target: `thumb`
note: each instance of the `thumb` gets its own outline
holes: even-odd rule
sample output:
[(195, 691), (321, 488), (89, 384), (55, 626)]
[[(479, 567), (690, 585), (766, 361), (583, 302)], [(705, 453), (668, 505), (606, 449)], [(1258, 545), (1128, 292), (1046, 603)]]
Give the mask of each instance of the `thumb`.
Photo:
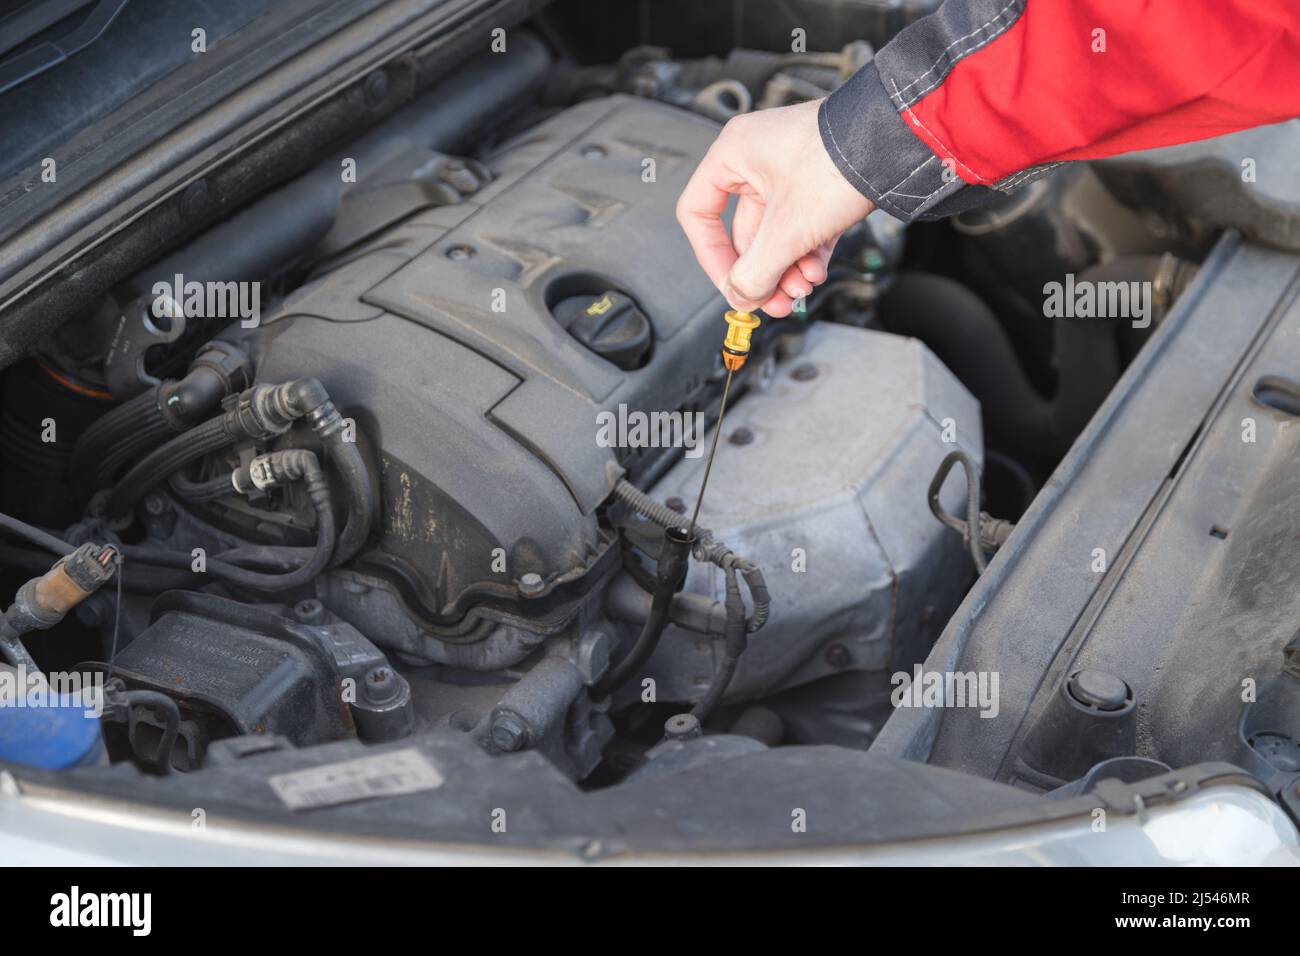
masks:
[(722, 291), (731, 306), (744, 311), (752, 311), (760, 307), (773, 296), (783, 275), (807, 250), (799, 249), (796, 228), (785, 222), (776, 209), (768, 207), (750, 245), (736, 261), (727, 276)]

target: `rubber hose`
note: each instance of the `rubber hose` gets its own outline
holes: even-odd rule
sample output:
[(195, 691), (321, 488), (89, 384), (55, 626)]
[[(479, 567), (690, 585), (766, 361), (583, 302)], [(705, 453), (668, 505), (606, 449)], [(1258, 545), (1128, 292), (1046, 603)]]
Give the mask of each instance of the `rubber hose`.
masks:
[(667, 625), (674, 598), (684, 578), (689, 562), (691, 547), (694, 541), (683, 527), (667, 531), (665, 535), (656, 570), (656, 587), (649, 612), (640, 632), (626, 656), (609, 670), (593, 689), (593, 698), (599, 700), (606, 697), (634, 674), (652, 655)]
[(192, 480), (178, 470), (170, 476), (169, 483), (171, 489), (181, 498), (195, 502), (210, 501), (236, 493), (232, 483), (232, 473), (201, 481)]
[[(310, 451), (294, 449), (275, 453), (288, 480), (303, 480), (317, 515), (317, 541), (309, 559), (291, 570), (281, 573), (266, 573), (242, 567), (218, 556), (206, 559), (206, 573), (227, 583), (263, 592), (286, 591), (309, 583), (328, 568), (333, 555), (336, 529), (329, 488), (316, 455)], [(189, 566), (190, 554), (143, 546), (126, 546), (123, 550), (126, 559), (177, 567)]]
[(95, 491), (113, 486), (126, 468), (143, 455), (148, 453), (175, 435), (175, 430), (163, 420), (151, 418), (141, 423), (139, 429), (109, 448), (94, 466), (91, 477), (93, 486), (87, 490), (87, 496)]
[(90, 468), (95, 460), (108, 448), (127, 437), (139, 428), (141, 422), (157, 411), (157, 385), (109, 410), (89, 425), (77, 440), (71, 457), (72, 466), (84, 471)]
[[(0, 529), (6, 530), (22, 539), (56, 555), (67, 555), (74, 551), (75, 547), (60, 538), (41, 529), (6, 514), (0, 513)], [(44, 570), (50, 569), (48, 561)]]
[(333, 565), (339, 565), (356, 555), (364, 545), (372, 528), (376, 509), (368, 472), (359, 449), (355, 443), (342, 441), (342, 432), (330, 436), (326, 445), (327, 457), (343, 481), (347, 511), (347, 518), (335, 550)]
[(726, 571), (726, 616), (724, 656), (705, 695), (690, 712), (702, 723), (724, 695), (736, 670), (739, 658), (745, 647), (746, 625), (744, 611), (735, 569), (730, 567)]
[[(885, 329), (923, 340), (981, 402), (989, 444), (1006, 450), (1022, 461), (1051, 462), (1061, 458), (1113, 388), (1122, 372), (1117, 331), (1122, 326), (1111, 318), (1055, 318), (1055, 357), (1059, 382), (1051, 400), (1040, 394), (1028, 379), (1002, 324), (976, 293), (950, 278), (928, 273), (900, 272), (880, 300), (880, 313)], [(1076, 283), (1139, 282), (1155, 284), (1167, 260), (1163, 255), (1124, 256), (1083, 270)], [(1174, 261), (1168, 291), (1172, 300), (1183, 290), (1197, 271), (1191, 263)]]
[(129, 470), (117, 483), (112, 490), (106, 509), (108, 516), (112, 518), (124, 516), (154, 487), (173, 473), (198, 458), (228, 446), (234, 439), (227, 427), (225, 416), (218, 416), (179, 435), (153, 451)]
[[(931, 512), (943, 524), (962, 535), (977, 570), (981, 575), (987, 566), (980, 534), (980, 482), (974, 463), (964, 451), (954, 450), (943, 459), (933, 477), (928, 490), (927, 498)], [(961, 463), (966, 481), (966, 522), (955, 519), (944, 510), (939, 499), (940, 493), (950, 471), (955, 463)]]
[(110, 410), (90, 425), (78, 440), (74, 448), (69, 467), (74, 491), (80, 501), (85, 501), (96, 489), (112, 484), (119, 470), (129, 461), (160, 443), (175, 432), (158, 407), (158, 390), (155, 386)]
[[(696, 540), (693, 551), (697, 559), (717, 566), (725, 570), (734, 567), (743, 574), (754, 604), (754, 612), (747, 622), (746, 631), (752, 633), (762, 628), (768, 619), (770, 608), (770, 596), (761, 570), (751, 562), (735, 554), (729, 547), (713, 538), (712, 531), (696, 525)], [(643, 517), (666, 529), (682, 528), (682, 516), (643, 492), (625, 479), (619, 479), (614, 488), (614, 495)]]

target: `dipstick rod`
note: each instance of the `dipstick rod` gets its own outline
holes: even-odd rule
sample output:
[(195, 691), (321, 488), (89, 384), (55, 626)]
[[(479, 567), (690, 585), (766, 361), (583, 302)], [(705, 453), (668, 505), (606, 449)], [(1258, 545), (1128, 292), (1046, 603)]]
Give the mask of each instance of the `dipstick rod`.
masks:
[(721, 398), (719, 413), (702, 481), (689, 525), (689, 534), (693, 536), (720, 437), (734, 370), (729, 368)]

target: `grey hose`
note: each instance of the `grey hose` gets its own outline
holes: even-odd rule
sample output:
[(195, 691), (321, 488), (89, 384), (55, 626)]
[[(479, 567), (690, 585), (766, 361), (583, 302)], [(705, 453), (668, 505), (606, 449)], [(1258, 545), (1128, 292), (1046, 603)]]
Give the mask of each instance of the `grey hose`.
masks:
[(43, 530), (6, 514), (0, 513), (0, 530), (5, 530), (43, 549), (59, 555), (71, 554), (75, 549), (74, 545), (69, 544), (60, 538)]
[[(978, 572), (982, 574), (987, 566), (980, 534), (981, 519), (979, 478), (973, 462), (964, 451), (954, 450), (944, 458), (931, 481), (928, 493), (929, 507), (934, 516), (946, 526), (961, 533)], [(955, 463), (961, 463), (966, 479), (966, 522), (954, 518), (945, 511), (939, 501), (939, 494), (950, 471)]]

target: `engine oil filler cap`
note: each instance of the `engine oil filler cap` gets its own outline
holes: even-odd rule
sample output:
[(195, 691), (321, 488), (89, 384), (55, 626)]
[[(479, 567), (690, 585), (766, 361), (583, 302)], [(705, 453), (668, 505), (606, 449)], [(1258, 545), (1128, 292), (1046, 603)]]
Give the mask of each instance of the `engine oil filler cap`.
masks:
[(624, 293), (612, 290), (595, 295), (577, 295), (564, 299), (555, 306), (553, 313), (558, 322), (575, 338), (587, 348), (624, 370), (633, 370), (643, 365), (652, 345), (652, 328), (648, 319), (633, 300)]

